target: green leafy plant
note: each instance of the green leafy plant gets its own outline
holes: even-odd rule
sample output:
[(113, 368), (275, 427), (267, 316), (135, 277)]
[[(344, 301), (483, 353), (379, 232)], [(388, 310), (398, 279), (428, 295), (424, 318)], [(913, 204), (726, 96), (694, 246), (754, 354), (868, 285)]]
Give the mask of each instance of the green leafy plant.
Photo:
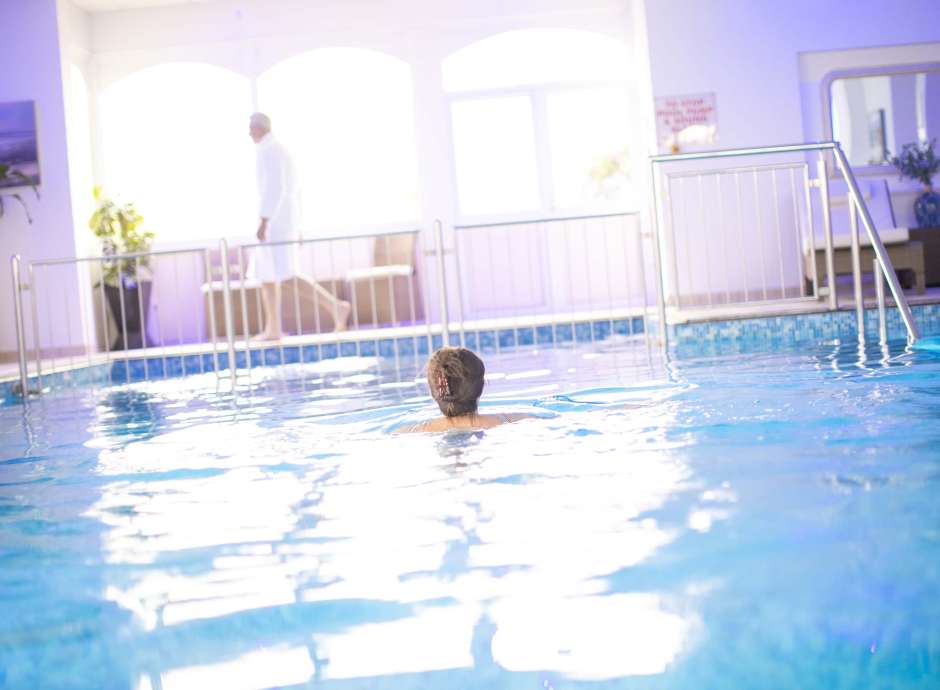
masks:
[(5, 214), (4, 196), (8, 196), (21, 204), (25, 212), (30, 225), (33, 221), (27, 205), (22, 197), (19, 193), (6, 193), (2, 191), (3, 187), (17, 186), (19, 185), (31, 187), (38, 200), (39, 196), (38, 188), (33, 182), (31, 178), (18, 170), (14, 169), (12, 165), (0, 163), (0, 218)]
[[(102, 245), (102, 253), (106, 256), (114, 256), (149, 251), (154, 234), (141, 228), (144, 220), (131, 202), (121, 205), (104, 195), (100, 187), (96, 186), (94, 190), (94, 196), (97, 206), (89, 221), (89, 226)], [(138, 269), (149, 269), (149, 257), (140, 257), (136, 259), (117, 259), (103, 262), (102, 279), (106, 284), (117, 285), (121, 282), (137, 282), (146, 276), (138, 276)]]
[(897, 168), (902, 179), (906, 177), (920, 182), (926, 187), (932, 187), (932, 178), (940, 169), (940, 161), (934, 151), (935, 138), (929, 142), (921, 143), (910, 143), (903, 146), (900, 155), (890, 158), (890, 163)]

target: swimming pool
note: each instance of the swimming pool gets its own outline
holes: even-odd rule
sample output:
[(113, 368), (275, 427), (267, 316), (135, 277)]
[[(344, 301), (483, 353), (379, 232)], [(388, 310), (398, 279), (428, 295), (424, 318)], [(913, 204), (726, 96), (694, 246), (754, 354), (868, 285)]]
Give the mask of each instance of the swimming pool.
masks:
[(594, 349), (525, 350), (488, 356), (487, 404), (535, 411), (543, 417), (477, 434), (388, 436), (389, 428), (430, 412), (416, 362), (350, 358), (257, 371), (252, 389), (231, 397), (217, 394), (214, 377), (196, 377), (91, 390), (63, 390), (24, 406), (0, 406), (0, 688), (95, 688), (563, 688), (938, 687), (940, 669), (940, 354), (832, 343), (770, 353), (690, 354), (666, 362), (629, 343), (608, 342)]

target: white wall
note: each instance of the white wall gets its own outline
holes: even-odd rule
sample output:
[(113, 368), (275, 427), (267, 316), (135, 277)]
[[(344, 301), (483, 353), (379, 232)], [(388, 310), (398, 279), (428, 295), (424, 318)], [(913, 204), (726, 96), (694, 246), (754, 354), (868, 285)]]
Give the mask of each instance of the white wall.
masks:
[[(29, 226), (22, 210), (13, 203), (7, 204), (7, 213), (0, 221), (0, 255), (4, 267), (0, 272), (0, 357), (9, 358), (16, 346), (11, 283), (8, 259), (13, 253), (36, 259), (75, 255), (75, 248), (70, 193), (64, 104), (56, 0), (4, 0), (0, 5), (0, 27), (4, 27), (3, 49), (0, 53), (0, 101), (33, 100), (37, 103), (41, 175), (41, 201), (26, 195), (35, 222)], [(57, 339), (65, 337), (66, 318), (60, 300), (52, 300), (52, 315)], [(61, 290), (74, 293), (77, 278), (74, 271), (63, 271), (57, 277)], [(73, 334), (80, 325), (70, 324)]]
[[(937, 10), (936, 0), (858, 0), (852, 4), (835, 0), (650, 0), (636, 0), (643, 3), (650, 67), (648, 76), (654, 97), (711, 92), (716, 93), (719, 149), (793, 143), (822, 139), (819, 109), (807, 115), (802, 94), (813, 90), (801, 83), (801, 53), (932, 42), (940, 39), (940, 26), (933, 20)], [(689, 289), (695, 292), (705, 291), (707, 283), (702, 266), (693, 266)], [(655, 150), (654, 131), (647, 132), (649, 152)], [(774, 248), (773, 237), (766, 237), (765, 246)], [(768, 256), (769, 264), (777, 263), (777, 256)], [(811, 98), (818, 98), (818, 84)]]
[(848, 3), (837, 0), (707, 0), (645, 0), (653, 90), (656, 96), (706, 92), (716, 92), (721, 148), (798, 142), (814, 133), (804, 128), (800, 91), (800, 52), (825, 51), (926, 42), (940, 40), (940, 25), (934, 20), (937, 10), (936, 0), (858, 0)]

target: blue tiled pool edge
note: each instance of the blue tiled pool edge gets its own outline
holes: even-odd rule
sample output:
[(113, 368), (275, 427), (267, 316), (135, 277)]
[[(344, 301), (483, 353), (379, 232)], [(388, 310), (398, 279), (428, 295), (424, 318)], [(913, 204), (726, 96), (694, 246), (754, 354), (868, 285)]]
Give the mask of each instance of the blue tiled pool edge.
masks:
[[(731, 345), (737, 348), (762, 346), (776, 347), (823, 341), (856, 339), (856, 319), (854, 310), (832, 312), (737, 319), (670, 325), (668, 334), (671, 347), (682, 349), (691, 347)], [(911, 306), (914, 319), (923, 336), (940, 335), (940, 303)], [(907, 334), (898, 310), (889, 307), (886, 311), (888, 339), (904, 339)], [(867, 309), (865, 313), (865, 330), (867, 338), (878, 339), (878, 318), (876, 309)]]
[[(809, 314), (733, 319), (672, 325), (668, 333), (670, 348), (681, 354), (703, 349), (765, 349), (836, 340), (855, 339), (855, 311), (837, 311)], [(643, 321), (639, 316), (631, 319), (609, 320), (465, 332), (453, 331), (448, 335), (450, 345), (463, 345), (483, 353), (528, 346), (553, 346), (606, 340), (614, 336), (643, 335)], [(228, 369), (228, 353), (219, 352), (133, 359), (58, 372), (43, 376), (43, 388), (72, 388), (91, 384), (124, 383), (156, 378), (169, 378), (214, 372), (214, 357), (218, 357), (220, 370)], [(251, 367), (315, 362), (347, 356), (396, 357), (428, 356), (429, 348), (428, 336), (401, 338), (384, 338), (358, 342), (274, 346), (251, 350)], [(923, 336), (940, 335), (940, 304), (913, 305), (912, 312)], [(889, 308), (886, 313), (889, 339), (904, 339), (906, 332), (897, 309)], [(0, 381), (0, 403), (19, 401), (17, 380)], [(866, 310), (866, 336), (877, 339), (877, 310)], [(236, 353), (236, 366), (243, 369), (247, 367), (246, 352), (241, 350)], [(431, 337), (430, 349), (438, 349), (443, 343), (442, 335), (436, 334)], [(30, 387), (39, 387), (35, 377), (30, 377)]]
[[(450, 331), (448, 341), (451, 346), (462, 345), (486, 353), (519, 347), (565, 345), (607, 340), (613, 336), (628, 337), (643, 334), (642, 317), (621, 319), (484, 330)], [(42, 389), (72, 388), (92, 384), (120, 384), (153, 379), (171, 378), (215, 372), (214, 358), (218, 357), (218, 370), (228, 370), (228, 352), (208, 353), (143, 357), (75, 368), (43, 375)], [(305, 364), (342, 357), (424, 357), (443, 345), (442, 334), (409, 337), (381, 338), (357, 342), (292, 345), (278, 345), (250, 350), (250, 367)], [(0, 381), (0, 403), (19, 401), (17, 380)], [(245, 350), (239, 349), (235, 355), (237, 369), (245, 369), (249, 366)], [(29, 382), (31, 390), (40, 387), (37, 378), (31, 375)]]

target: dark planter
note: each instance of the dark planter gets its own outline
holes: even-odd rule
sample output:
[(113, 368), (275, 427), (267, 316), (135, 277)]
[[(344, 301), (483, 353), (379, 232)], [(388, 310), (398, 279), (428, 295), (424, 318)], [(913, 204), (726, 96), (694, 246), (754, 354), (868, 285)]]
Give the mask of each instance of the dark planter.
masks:
[[(117, 286), (105, 284), (104, 288), (112, 315), (116, 324), (117, 335), (109, 350), (137, 349), (151, 346), (151, 342), (143, 332), (141, 314), (148, 315), (152, 289), (152, 281), (144, 281), (137, 283), (125, 279), (123, 290)], [(124, 340), (125, 327), (127, 336), (126, 345)], [(123, 320), (122, 317), (122, 290), (123, 292)]]
[(940, 226), (940, 195), (929, 187), (915, 200), (914, 209), (919, 228), (926, 228)]

